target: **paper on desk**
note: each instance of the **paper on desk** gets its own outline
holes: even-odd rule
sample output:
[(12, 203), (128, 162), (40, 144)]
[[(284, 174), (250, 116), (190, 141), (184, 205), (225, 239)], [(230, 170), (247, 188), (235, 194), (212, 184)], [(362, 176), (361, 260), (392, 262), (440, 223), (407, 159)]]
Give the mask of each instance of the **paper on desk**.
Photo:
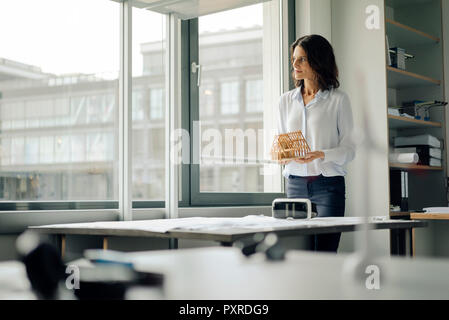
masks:
[(226, 228), (259, 228), (292, 225), (293, 220), (286, 220), (276, 219), (271, 217), (250, 215), (242, 218), (219, 218), (197, 217), (170, 219), (144, 220), (132, 221), (118, 221), (96, 222), (85, 223), (65, 224), (42, 226), (44, 228), (91, 229), (98, 229), (105, 230), (109, 229), (132, 230), (139, 230), (143, 231), (165, 233), (171, 230), (177, 230), (181, 229), (186, 230), (214, 230)]
[(171, 219), (143, 220), (133, 221), (118, 221), (96, 222), (68, 224), (64, 224), (41, 226), (42, 228), (93, 229), (105, 230), (109, 229), (132, 230), (165, 233), (171, 230), (197, 230), (206, 231), (221, 230), (229, 228), (258, 229), (284, 227), (294, 227), (304, 225), (311, 226), (331, 226), (336, 224), (359, 224), (363, 221), (361, 217), (337, 217), (315, 218), (309, 220), (303, 219), (279, 219), (267, 216), (259, 215), (250, 215), (242, 218), (218, 218), (198, 217)]
[[(62, 224), (40, 226), (43, 228), (53, 228), (58, 229), (62, 228), (73, 229), (95, 229), (106, 230), (110, 229), (131, 230), (165, 233), (171, 230), (199, 224), (204, 222), (203, 220), (208, 218), (182, 218), (178, 219), (161, 219), (147, 220), (125, 221), (117, 221), (95, 222), (84, 223)], [(209, 225), (214, 222), (209, 221)]]
[(449, 207), (427, 207), (422, 209), (427, 213), (449, 213)]
[(241, 218), (198, 218), (198, 224), (189, 226), (187, 225), (175, 229), (208, 231), (239, 228), (242, 229), (272, 229), (282, 227), (311, 226), (328, 226), (335, 225), (336, 223), (343, 224), (355, 224), (363, 222), (360, 217), (354, 217), (342, 219), (338, 217), (318, 218), (308, 219), (310, 220), (302, 219), (281, 219), (260, 215), (252, 215)]

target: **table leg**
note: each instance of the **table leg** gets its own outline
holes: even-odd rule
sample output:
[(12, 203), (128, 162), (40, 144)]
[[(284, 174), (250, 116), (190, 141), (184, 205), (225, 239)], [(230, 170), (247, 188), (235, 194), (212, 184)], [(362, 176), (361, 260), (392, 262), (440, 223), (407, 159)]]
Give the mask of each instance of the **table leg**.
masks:
[(393, 255), (397, 255), (398, 253), (398, 249), (397, 247), (398, 243), (397, 238), (397, 234), (396, 230), (392, 229), (390, 229), (390, 254)]
[(406, 255), (406, 239), (405, 230), (401, 229), (391, 229), (390, 232), (390, 249), (391, 255), (399, 255), (403, 256)]
[(60, 247), (61, 259), (64, 259), (66, 248), (66, 236), (64, 235), (59, 235), (59, 240), (60, 238), (59, 244), (60, 242)]
[(169, 241), (169, 249), (178, 249), (178, 239), (172, 238), (170, 238)]
[(108, 248), (108, 239), (107, 237), (103, 237), (103, 250), (107, 250)]
[(409, 234), (410, 250), (410, 256), (413, 257), (415, 256), (415, 229), (413, 228), (409, 229), (407, 230), (409, 230)]

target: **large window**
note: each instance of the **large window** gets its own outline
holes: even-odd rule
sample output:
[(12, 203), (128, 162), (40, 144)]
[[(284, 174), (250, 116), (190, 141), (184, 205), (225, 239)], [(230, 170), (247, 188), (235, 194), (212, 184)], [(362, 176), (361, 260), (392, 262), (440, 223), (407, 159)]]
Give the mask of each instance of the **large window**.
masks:
[(21, 1), (1, 1), (0, 7), (0, 201), (114, 201), (118, 200), (117, 139), (120, 4), (107, 0), (25, 0)]
[[(198, 45), (193, 51), (197, 50), (197, 57), (193, 56), (193, 61), (201, 66), (201, 75), (198, 87), (193, 89), (191, 104), (192, 112), (192, 122), (198, 121), (200, 129), (200, 165), (193, 164), (192, 173), (192, 204), (211, 205), (215, 203), (254, 204), (269, 203), (275, 192), (282, 192), (281, 179), (277, 183), (271, 183), (271, 187), (267, 192), (266, 185), (272, 177), (266, 169), (264, 140), (270, 136), (265, 134), (268, 127), (264, 120), (264, 40), (264, 4), (257, 4), (250, 6), (209, 15), (197, 19), (197, 34), (191, 35), (197, 39)], [(265, 88), (270, 87), (270, 82), (266, 82)], [(196, 41), (192, 41), (190, 46), (195, 46)], [(194, 99), (197, 91), (198, 99)], [(270, 61), (275, 64), (280, 61)], [(279, 169), (275, 174), (280, 174)]]
[[(10, 203), (21, 204), (23, 208), (32, 208), (36, 204), (45, 204), (35, 209), (54, 209), (53, 203), (68, 204), (66, 209), (118, 208), (118, 201), (126, 202), (125, 192), (130, 191), (134, 208), (163, 207), (165, 198), (166, 148), (167, 143), (166, 130), (167, 91), (166, 84), (166, 55), (169, 42), (166, 31), (168, 16), (145, 9), (151, 7), (147, 1), (83, 0), (25, 0), (0, 2), (0, 210), (8, 210)], [(181, 165), (181, 205), (265, 204), (282, 190), (281, 179), (273, 180), (265, 162), (269, 126), (267, 121), (272, 119), (266, 109), (272, 109), (273, 101), (268, 101), (266, 92), (278, 90), (272, 79), (279, 76), (271, 64), (280, 63), (265, 48), (275, 34), (270, 28), (280, 14), (271, 3), (280, 4), (279, 0), (271, 1), (182, 21), (180, 43), (174, 46), (182, 65), (181, 77), (182, 107), (181, 125), (190, 135), (190, 163)], [(129, 173), (125, 167), (129, 156), (132, 164), (132, 186), (123, 192), (119, 186)], [(190, 68), (193, 61), (200, 65), (201, 79), (193, 79)], [(130, 12), (132, 17), (131, 35), (123, 17)], [(127, 136), (128, 131), (132, 136), (131, 154), (127, 154)], [(195, 145), (199, 145), (200, 153), (195, 155)], [(132, 80), (130, 87), (126, 81), (130, 75)], [(125, 122), (129, 115), (132, 120), (130, 125)], [(128, 73), (126, 65), (133, 68)]]

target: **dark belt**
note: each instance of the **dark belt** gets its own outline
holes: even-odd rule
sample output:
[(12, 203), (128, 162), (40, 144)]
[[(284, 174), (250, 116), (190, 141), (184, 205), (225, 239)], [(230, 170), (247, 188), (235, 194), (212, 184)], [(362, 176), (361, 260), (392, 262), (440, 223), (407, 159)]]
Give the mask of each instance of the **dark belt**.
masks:
[(302, 179), (307, 181), (308, 182), (314, 181), (318, 179), (323, 177), (323, 175), (313, 176), (301, 176), (289, 175), (288, 179)]

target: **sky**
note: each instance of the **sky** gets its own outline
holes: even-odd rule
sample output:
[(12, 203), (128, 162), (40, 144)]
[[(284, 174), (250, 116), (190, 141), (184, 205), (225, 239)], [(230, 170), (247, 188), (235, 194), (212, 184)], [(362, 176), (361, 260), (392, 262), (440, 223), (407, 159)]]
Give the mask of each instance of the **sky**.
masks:
[[(75, 73), (93, 74), (118, 72), (119, 58), (119, 3), (109, 0), (22, 0), (18, 1), (0, 0), (0, 57), (40, 67), (43, 72), (58, 74), (56, 75)], [(141, 75), (142, 65), (142, 59), (140, 53), (140, 44), (145, 42), (161, 40), (165, 31), (165, 21), (164, 16), (147, 10), (133, 8), (133, 76)], [(239, 27), (250, 27), (256, 25), (262, 25), (262, 4), (257, 4), (249, 7), (241, 8), (200, 18), (199, 28), (200, 32), (207, 31), (227, 30)]]

